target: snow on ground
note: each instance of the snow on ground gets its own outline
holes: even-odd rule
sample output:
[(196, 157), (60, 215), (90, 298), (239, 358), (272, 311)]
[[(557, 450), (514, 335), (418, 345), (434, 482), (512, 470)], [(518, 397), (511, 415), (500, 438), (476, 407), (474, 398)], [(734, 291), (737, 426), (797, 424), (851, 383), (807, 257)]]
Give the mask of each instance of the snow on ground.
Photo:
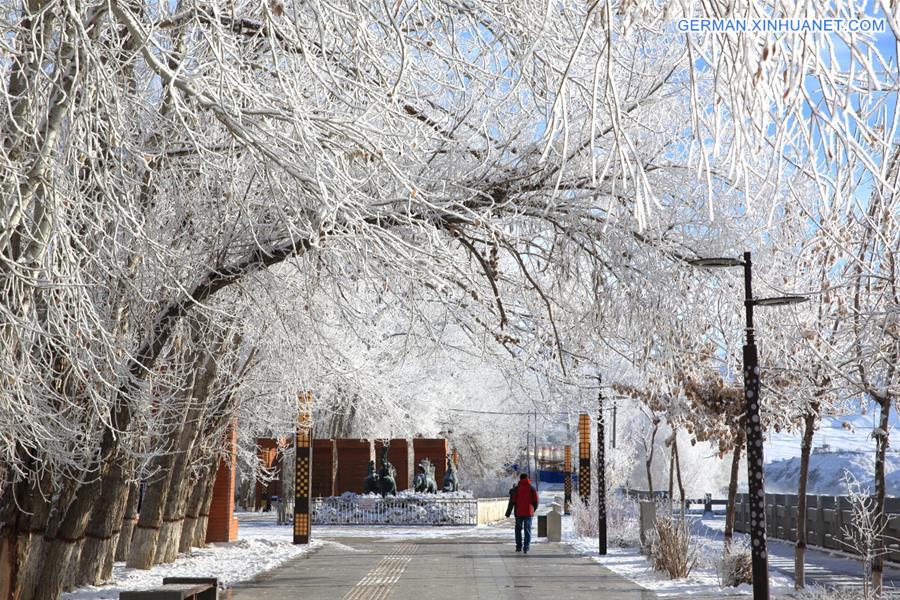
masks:
[(175, 576), (218, 577), (221, 584), (225, 585), (252, 579), (261, 573), (275, 568), (290, 559), (313, 550), (324, 544), (338, 544), (347, 549), (344, 545), (324, 538), (359, 537), (387, 537), (403, 539), (429, 539), (447, 537), (510, 537), (510, 527), (472, 526), (453, 526), (437, 527), (345, 526), (313, 527), (313, 542), (308, 546), (294, 546), (292, 542), (292, 529), (290, 525), (277, 525), (275, 513), (239, 513), (238, 541), (226, 544), (213, 544), (206, 548), (194, 548), (189, 555), (182, 555), (174, 563), (155, 566), (149, 570), (129, 569), (122, 563), (115, 563), (111, 582), (103, 586), (87, 586), (63, 595), (63, 600), (86, 600), (117, 599), (120, 591), (152, 588), (161, 584), (164, 577)]
[(315, 540), (308, 546), (293, 546), (291, 526), (276, 526), (274, 514), (270, 513), (262, 520), (252, 513), (238, 513), (239, 522), (238, 541), (226, 544), (213, 544), (206, 548), (195, 548), (187, 555), (181, 555), (174, 563), (155, 566), (148, 570), (126, 568), (125, 563), (115, 563), (111, 582), (103, 586), (88, 586), (63, 595), (63, 600), (92, 600), (118, 598), (120, 591), (152, 588), (161, 584), (163, 577), (176, 576), (218, 577), (222, 585), (248, 580), (263, 572), (276, 567), (290, 559), (310, 551), (322, 545), (322, 540)]
[(331, 526), (314, 526), (313, 535), (325, 538), (359, 537), (364, 538), (393, 538), (413, 540), (462, 537), (509, 537), (512, 530), (509, 524), (498, 526), (483, 525), (473, 526)]
[[(699, 561), (688, 577), (682, 580), (673, 580), (663, 573), (653, 570), (647, 557), (640, 553), (638, 548), (628, 547), (624, 548), (610, 547), (606, 556), (599, 556), (597, 548), (597, 538), (577, 537), (572, 527), (571, 517), (563, 517), (563, 540), (571, 545), (577, 553), (589, 557), (621, 576), (654, 593), (663, 598), (680, 598), (698, 596), (752, 596), (752, 589), (747, 584), (737, 587), (722, 587), (719, 583), (716, 559), (721, 556), (723, 551), (721, 539), (697, 538), (700, 545), (698, 555)], [(786, 576), (773, 574), (770, 581), (772, 597), (788, 594), (793, 590), (793, 580)]]

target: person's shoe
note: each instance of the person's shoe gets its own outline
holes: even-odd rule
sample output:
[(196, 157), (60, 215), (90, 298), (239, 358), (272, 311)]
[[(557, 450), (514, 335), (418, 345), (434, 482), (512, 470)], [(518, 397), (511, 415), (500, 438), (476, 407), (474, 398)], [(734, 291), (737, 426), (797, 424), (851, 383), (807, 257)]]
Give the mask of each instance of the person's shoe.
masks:
[(523, 553), (526, 554), (528, 553), (528, 549), (523, 549)]
[(515, 550), (517, 552), (521, 552), (522, 550), (522, 549), (517, 547)]

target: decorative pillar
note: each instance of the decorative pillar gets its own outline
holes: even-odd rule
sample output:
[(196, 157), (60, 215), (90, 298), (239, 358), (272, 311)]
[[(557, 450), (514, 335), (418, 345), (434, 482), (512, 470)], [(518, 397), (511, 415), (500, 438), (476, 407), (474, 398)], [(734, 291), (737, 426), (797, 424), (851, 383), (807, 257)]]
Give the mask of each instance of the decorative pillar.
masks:
[(564, 472), (564, 514), (569, 515), (571, 511), (572, 487), (572, 458), (571, 445), (566, 445), (564, 449), (565, 453)]
[(236, 418), (229, 425), (225, 434), (226, 454), (219, 462), (214, 481), (213, 494), (209, 510), (206, 535), (206, 542), (229, 542), (237, 540), (238, 522), (234, 515), (235, 478), (236, 472)]
[[(607, 517), (605, 501), (605, 431), (604, 405), (602, 389), (598, 388), (597, 446), (596, 450), (597, 460), (597, 487), (598, 515), (598, 550), (600, 555), (607, 555)], [(603, 384), (598, 375), (598, 385)]]
[(311, 437), (312, 429), (311, 425), (312, 395), (310, 391), (299, 394), (299, 405), (297, 429), (295, 437), (295, 492), (294, 515), (293, 544), (308, 544), (310, 539), (311, 522), (310, 505), (311, 483), (311, 460), (312, 456)]
[(579, 413), (578, 433), (579, 449), (579, 480), (578, 485), (579, 495), (582, 501), (586, 504), (590, 498), (591, 488), (591, 484), (590, 429), (590, 415), (587, 413)]

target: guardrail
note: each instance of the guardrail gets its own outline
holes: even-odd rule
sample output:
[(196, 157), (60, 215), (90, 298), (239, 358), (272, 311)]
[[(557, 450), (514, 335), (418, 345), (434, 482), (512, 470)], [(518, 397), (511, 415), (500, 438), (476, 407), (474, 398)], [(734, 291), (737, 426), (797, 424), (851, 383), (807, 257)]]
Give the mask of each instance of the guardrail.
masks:
[[(847, 496), (807, 495), (807, 545), (845, 552), (853, 552), (843, 530), (852, 526), (852, 508)], [(798, 494), (766, 494), (766, 521), (767, 537), (793, 542), (797, 542), (797, 516)], [(900, 539), (900, 498), (885, 498), (885, 511), (889, 520), (884, 536), (891, 541), (887, 546), (890, 552), (885, 558), (891, 562), (900, 563), (900, 545), (892, 541)], [(747, 493), (738, 493), (735, 500), (735, 516), (734, 531), (750, 534), (750, 512)], [(687, 509), (692, 505), (704, 505), (704, 512), (709, 512), (716, 506), (727, 507), (727, 500), (712, 499), (710, 493), (701, 498), (686, 499)], [(668, 492), (655, 492), (651, 495), (645, 491), (623, 489), (624, 493), (636, 500), (667, 501)], [(679, 501), (676, 497), (674, 505), (677, 510)]]
[[(690, 511), (692, 505), (703, 505), (703, 512), (713, 512), (717, 506), (725, 508), (727, 505), (727, 499), (713, 499), (712, 495), (708, 493), (702, 498), (685, 498), (686, 511)], [(654, 491), (652, 495), (648, 491), (625, 489), (621, 489), (627, 496), (635, 500), (668, 501), (668, 491)], [(676, 496), (674, 499), (674, 508), (680, 509), (680, 498)]]
[[(852, 526), (852, 509), (848, 498), (844, 496), (807, 495), (807, 544), (828, 549), (851, 552), (852, 548), (848, 545), (844, 530)], [(799, 497), (795, 494), (766, 494), (766, 522), (767, 536), (793, 542), (797, 541), (797, 506)], [(900, 498), (885, 498), (885, 511), (888, 516), (888, 523), (885, 535), (888, 540), (900, 540)], [(747, 534), (750, 528), (750, 511), (746, 494), (737, 494), (735, 506), (735, 530)], [(888, 548), (892, 550), (885, 558), (892, 562), (900, 562), (900, 547), (895, 543), (888, 543)]]
[(478, 501), (474, 498), (443, 498), (436, 495), (434, 498), (406, 497), (392, 497), (382, 498), (360, 497), (350, 499), (339, 497), (314, 498), (312, 504), (312, 523), (318, 525), (426, 525), (431, 526), (454, 525), (478, 525)]

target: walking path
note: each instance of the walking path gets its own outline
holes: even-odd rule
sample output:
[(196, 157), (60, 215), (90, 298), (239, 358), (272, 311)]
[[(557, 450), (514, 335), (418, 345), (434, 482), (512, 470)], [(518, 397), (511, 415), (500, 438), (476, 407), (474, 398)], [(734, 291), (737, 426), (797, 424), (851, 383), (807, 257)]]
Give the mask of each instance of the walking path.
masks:
[(514, 552), (510, 540), (493, 535), (472, 536), (470, 529), (465, 537), (444, 536), (432, 538), (392, 538), (331, 537), (322, 549), (291, 561), (251, 582), (240, 584), (226, 591), (225, 597), (231, 600), (283, 600), (299, 598), (306, 600), (383, 600), (388, 598), (405, 600), (532, 599), (575, 600), (597, 598), (631, 600), (657, 598), (652, 592), (643, 589), (591, 560), (569, 554), (564, 544), (535, 543), (527, 556)]

